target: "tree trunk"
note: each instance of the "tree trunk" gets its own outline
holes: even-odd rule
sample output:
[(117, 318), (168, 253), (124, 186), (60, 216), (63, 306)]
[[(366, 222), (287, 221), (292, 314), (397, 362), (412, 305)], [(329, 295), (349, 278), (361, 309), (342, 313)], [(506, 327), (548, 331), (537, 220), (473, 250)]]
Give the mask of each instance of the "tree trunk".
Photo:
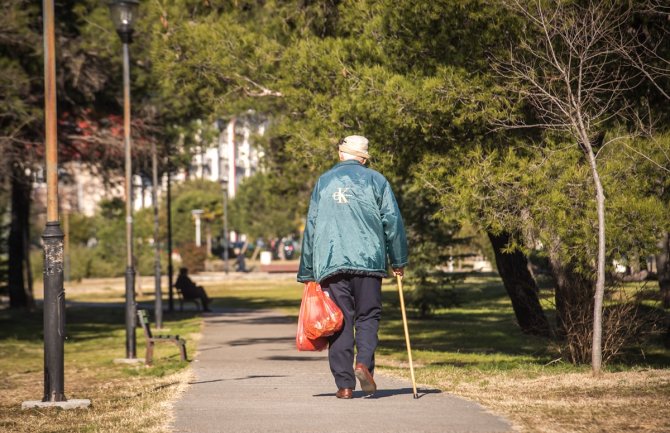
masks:
[(670, 233), (665, 232), (660, 245), (661, 251), (656, 257), (657, 273), (659, 285), (663, 306), (665, 308), (670, 308)]
[(30, 184), (21, 167), (16, 167), (11, 178), (11, 218), (9, 238), (8, 285), (11, 308), (21, 308), (34, 309), (34, 304), (32, 285), (32, 278), (29, 257), (29, 225), (30, 203)]
[(557, 329), (557, 333), (565, 350), (565, 357), (571, 362), (577, 364), (588, 363), (592, 353), (592, 339), (594, 287), (593, 281), (574, 271), (573, 266), (562, 261), (554, 251), (558, 250), (552, 249), (550, 256), (551, 271), (555, 281), (555, 294)]
[(524, 333), (546, 337), (551, 336), (550, 326), (539, 301), (537, 284), (528, 269), (528, 261), (524, 254), (519, 251), (505, 253), (501, 252), (508, 244), (511, 236), (507, 233), (496, 235), (488, 233), (495, 255), (498, 272), (502, 279), (505, 288), (512, 302), (513, 309), (519, 325)]
[[(550, 252), (550, 263), (552, 275), (555, 281), (555, 294), (557, 330), (560, 337), (566, 337), (570, 332), (574, 332), (574, 328), (579, 322), (586, 326), (590, 327), (593, 313), (592, 309), (594, 292), (593, 281), (574, 271), (572, 266), (563, 262), (556, 254)], [(587, 331), (590, 336), (591, 331)]]
[[(598, 225), (596, 277), (596, 281), (594, 299), (592, 350), (592, 371), (594, 375), (600, 375), (602, 363), (603, 306), (605, 283), (606, 228), (605, 221), (605, 198), (604, 191), (597, 166), (596, 158), (583, 121), (581, 115), (578, 110), (577, 115), (579, 123), (580, 136), (582, 140), (582, 149), (587, 157), (596, 193), (596, 204)], [(596, 138), (597, 145), (601, 146), (604, 138), (604, 132)]]

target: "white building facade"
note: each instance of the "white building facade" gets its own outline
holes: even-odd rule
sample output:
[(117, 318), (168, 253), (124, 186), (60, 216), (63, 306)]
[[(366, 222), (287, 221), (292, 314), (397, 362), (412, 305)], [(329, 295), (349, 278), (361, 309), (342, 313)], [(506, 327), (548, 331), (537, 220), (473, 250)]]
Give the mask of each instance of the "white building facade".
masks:
[(250, 114), (226, 120), (217, 121), (218, 136), (215, 143), (197, 149), (192, 159), (188, 176), (219, 182), (227, 181), (228, 198), (235, 198), (240, 182), (245, 178), (251, 177), (261, 169), (260, 163), (265, 153), (255, 142), (257, 138), (263, 136), (268, 124), (251, 113)]
[[(234, 198), (242, 180), (258, 172), (264, 153), (256, 142), (266, 132), (267, 122), (251, 112), (229, 119), (217, 121), (214, 126), (216, 132), (215, 139), (196, 148), (189, 167), (173, 174), (172, 179), (173, 184), (196, 178), (218, 182), (227, 181), (228, 198)], [(93, 216), (97, 211), (101, 201), (116, 198), (125, 199), (124, 176), (115, 176), (106, 180), (93, 166), (75, 161), (66, 163), (61, 165), (62, 176), (59, 185), (59, 193), (63, 210)], [(151, 180), (135, 174), (132, 178), (133, 186), (133, 206), (134, 212), (153, 205)], [(46, 184), (42, 181), (36, 181), (33, 185), (36, 201), (43, 205), (46, 199)], [(163, 175), (157, 193), (159, 203), (164, 198), (167, 190), (167, 175)]]

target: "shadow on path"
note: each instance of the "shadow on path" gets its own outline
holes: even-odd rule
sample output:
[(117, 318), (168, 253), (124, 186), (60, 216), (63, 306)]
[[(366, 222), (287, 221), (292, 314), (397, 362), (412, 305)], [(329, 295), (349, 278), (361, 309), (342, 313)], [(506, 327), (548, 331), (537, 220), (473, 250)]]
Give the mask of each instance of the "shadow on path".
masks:
[[(363, 391), (353, 391), (353, 398), (363, 398), (373, 400), (395, 396), (400, 395), (413, 395), (413, 388), (398, 388), (396, 389), (380, 389), (372, 395), (367, 396)], [(418, 400), (428, 394), (441, 394), (442, 391), (435, 389), (422, 390), (417, 388)], [(312, 397), (335, 397), (335, 392), (331, 393), (316, 394)]]
[(258, 359), (270, 361), (301, 361), (299, 362), (306, 361), (318, 361), (323, 362), (325, 358), (324, 356), (270, 356), (268, 357), (263, 357)]
[(262, 337), (260, 338), (250, 338), (234, 340), (229, 342), (228, 345), (233, 346), (241, 346), (263, 344), (286, 343), (295, 341), (295, 337)]

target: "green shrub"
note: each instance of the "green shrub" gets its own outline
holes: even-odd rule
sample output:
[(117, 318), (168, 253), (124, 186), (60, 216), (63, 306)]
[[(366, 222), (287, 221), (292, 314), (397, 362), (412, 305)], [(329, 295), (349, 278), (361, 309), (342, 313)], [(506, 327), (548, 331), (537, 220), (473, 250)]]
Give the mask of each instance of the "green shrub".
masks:
[(202, 271), (205, 269), (205, 261), (207, 257), (206, 247), (198, 247), (193, 243), (186, 243), (180, 248), (180, 252), (182, 259), (182, 266), (188, 268), (190, 273), (194, 273)]

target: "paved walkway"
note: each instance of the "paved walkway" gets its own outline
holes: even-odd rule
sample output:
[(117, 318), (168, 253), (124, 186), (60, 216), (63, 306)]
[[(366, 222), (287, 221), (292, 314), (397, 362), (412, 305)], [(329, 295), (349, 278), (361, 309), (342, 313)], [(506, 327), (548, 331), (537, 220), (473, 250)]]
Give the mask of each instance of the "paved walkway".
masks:
[(354, 432), (377, 433), (415, 432), (464, 433), (505, 433), (514, 431), (506, 421), (483, 410), (481, 406), (439, 391), (419, 387), (420, 399), (412, 399), (411, 383), (378, 374), (376, 378), (379, 390), (372, 398), (364, 398), (361, 391), (355, 391), (353, 400), (339, 400), (334, 397), (335, 386), (329, 371), (326, 352), (297, 352), (295, 348), (295, 325), (290, 319), (270, 311), (238, 312), (207, 315), (205, 319), (204, 334), (192, 366), (196, 376), (175, 406), (176, 418), (172, 431), (182, 433), (232, 432), (237, 433), (254, 432), (317, 433)]

